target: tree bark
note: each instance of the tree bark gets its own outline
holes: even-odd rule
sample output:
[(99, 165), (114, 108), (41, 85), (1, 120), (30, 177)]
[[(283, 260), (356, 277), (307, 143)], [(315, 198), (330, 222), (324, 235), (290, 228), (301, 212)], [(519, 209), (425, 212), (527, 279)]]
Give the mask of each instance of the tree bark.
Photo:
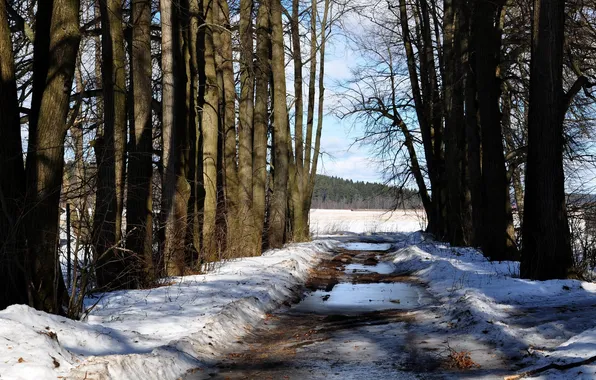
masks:
[(217, 256), (216, 229), (217, 197), (217, 181), (218, 143), (218, 109), (219, 101), (217, 75), (215, 65), (215, 50), (213, 36), (214, 32), (212, 26), (217, 18), (216, 13), (216, 8), (211, 0), (203, 0), (203, 11), (205, 15), (204, 55), (205, 69), (204, 102), (202, 111), (201, 122), (203, 145), (203, 180), (205, 192), (203, 219), (203, 255), (209, 261), (213, 261)]
[(483, 1), (477, 2), (474, 15), (473, 30), (475, 52), (478, 105), (482, 144), (482, 195), (483, 199), (482, 242), (483, 253), (488, 257), (494, 260), (503, 260), (514, 259), (516, 252), (515, 244), (508, 232), (510, 213), (509, 191), (503, 150), (500, 107), (501, 83), (497, 69), (500, 63), (501, 43), (501, 34), (499, 30), (500, 8), (504, 5), (504, 1), (496, 2), (488, 2)]
[(133, 101), (132, 106), (132, 118), (133, 124), (130, 128), (130, 149), (128, 157), (127, 212), (127, 231), (126, 248), (138, 256), (138, 264), (137, 283), (142, 284), (150, 283), (154, 278), (152, 239), (153, 229), (152, 184), (152, 174), (153, 170), (152, 161), (153, 148), (152, 143), (152, 114), (151, 110), (152, 94), (152, 84), (151, 80), (152, 68), (150, 39), (151, 15), (151, 0), (133, 0), (131, 5), (132, 37), (131, 76)]
[(102, 140), (97, 149), (98, 174), (94, 223), (94, 245), (97, 258), (96, 265), (97, 282), (100, 287), (114, 288), (131, 287), (134, 275), (126, 269), (130, 263), (130, 257), (126, 257), (119, 248), (122, 242), (122, 222), (126, 133), (126, 63), (121, 2), (117, 0), (99, 1), (102, 20), (102, 69), (104, 124), (103, 136), (96, 137)]
[(303, 119), (304, 108), (303, 103), (303, 81), (302, 72), (303, 66), (299, 26), (299, 0), (292, 0), (291, 30), (292, 48), (294, 68), (294, 76), (295, 114), (294, 118), (295, 122), (294, 128), (295, 138), (295, 155), (291, 156), (290, 191), (291, 235), (293, 241), (298, 242), (306, 241), (308, 238), (307, 218), (303, 215), (309, 211), (305, 209), (304, 174)]
[[(286, 99), (286, 89), (285, 66), (284, 58), (285, 54), (282, 18), (282, 6), (280, 0), (271, 0), (272, 49), (273, 97), (274, 109), (273, 114), (274, 137), (273, 141), (274, 149), (274, 179), (273, 192), (270, 209), (269, 221), (269, 248), (280, 248), (284, 244), (288, 190), (289, 159), (288, 138), (288, 117)], [(315, 150), (315, 160), (317, 153)]]
[(563, 161), (563, 122), (565, 114), (565, 95), (562, 88), (563, 50), (564, 36), (565, 0), (534, 0), (534, 11), (532, 31), (532, 54), (531, 58), (528, 142), (524, 220), (522, 229), (523, 239), (523, 250), (521, 262), (521, 277), (526, 278), (544, 280), (566, 277), (572, 264), (571, 242), (565, 201)]
[(25, 173), (22, 152), (15, 71), (13, 49), (6, 5), (6, 0), (0, 0), (0, 142), (0, 202), (0, 240), (2, 244), (0, 255), (0, 309), (5, 308), (12, 304), (27, 303), (27, 297), (24, 267), (25, 263), (25, 243), (22, 233), (22, 204), (25, 191)]
[(79, 21), (79, 0), (49, 0), (38, 3), (36, 19), (36, 31), (34, 47), (32, 104), (30, 116), (29, 141), (26, 170), (27, 190), (26, 204), (28, 227), (26, 232), (28, 241), (28, 254), (27, 258), (29, 302), (32, 307), (52, 313), (62, 313), (65, 302), (65, 287), (58, 259), (57, 244), (59, 236), (59, 205), (63, 171), (64, 140), (67, 130), (66, 118), (68, 113), (70, 96), (80, 38)]
[(269, 20), (270, 6), (270, 0), (261, 0), (257, 14), (256, 31), (257, 38), (256, 45), (255, 88), (254, 123), (252, 163), (253, 171), (253, 189), (252, 193), (253, 205), (253, 214), (255, 227), (254, 236), (256, 247), (261, 248), (265, 218), (267, 179), (267, 134), (269, 122), (268, 106), (269, 88), (269, 79), (271, 72), (269, 57), (270, 53), (270, 24)]
[(188, 151), (187, 140), (186, 68), (181, 40), (181, 15), (177, 12), (182, 9), (179, 1), (169, 2), (163, 1), (161, 5), (162, 35), (162, 70), (163, 74), (162, 83), (162, 128), (163, 150), (162, 156), (163, 170), (162, 195), (162, 217), (165, 226), (164, 255), (164, 268), (166, 276), (183, 275), (186, 262), (186, 250), (185, 243), (186, 239), (188, 203), (190, 196), (190, 187), (186, 179), (186, 155)]
[(240, 221), (242, 228), (240, 237), (243, 242), (243, 255), (257, 255), (261, 252), (260, 239), (256, 238), (256, 227), (253, 215), (253, 175), (254, 171), (252, 159), (253, 149), (253, 128), (255, 84), (255, 70), (253, 66), (253, 24), (252, 20), (253, 0), (241, 0), (240, 7), (240, 91), (238, 131), (239, 139), (238, 159), (239, 177), (238, 196)]

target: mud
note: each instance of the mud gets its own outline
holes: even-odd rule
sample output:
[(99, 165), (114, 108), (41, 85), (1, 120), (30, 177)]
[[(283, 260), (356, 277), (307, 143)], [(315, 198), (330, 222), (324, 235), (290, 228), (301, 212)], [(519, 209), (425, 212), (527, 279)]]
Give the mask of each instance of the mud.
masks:
[[(448, 332), (434, 333), (438, 305), (418, 280), (407, 273), (396, 273), (383, 249), (366, 251), (342, 249), (332, 259), (322, 262), (310, 275), (303, 298), (266, 318), (260, 326), (235, 344), (235, 349), (216, 363), (215, 367), (196, 370), (186, 376), (186, 380), (211, 378), (222, 379), (427, 379), (458, 378), (464, 374), (450, 368), (445, 359), (449, 353)], [(486, 353), (483, 363), (493, 368), (501, 366), (499, 359), (492, 359), (493, 348), (470, 346)], [(464, 378), (483, 378), (488, 372), (476, 366), (472, 372), (466, 371)], [(366, 248), (375, 249), (369, 243)]]

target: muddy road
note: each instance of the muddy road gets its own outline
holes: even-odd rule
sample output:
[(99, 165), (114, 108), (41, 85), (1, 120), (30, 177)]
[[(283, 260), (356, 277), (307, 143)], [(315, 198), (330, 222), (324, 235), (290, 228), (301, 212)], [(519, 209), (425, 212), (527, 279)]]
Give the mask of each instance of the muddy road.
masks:
[(236, 351), (230, 352), (213, 367), (195, 369), (183, 379), (386, 379), (501, 378), (506, 371), (503, 359), (494, 354), (494, 348), (465, 341), (465, 336), (454, 336), (438, 327), (437, 321), (441, 312), (441, 306), (417, 279), (406, 273), (399, 273), (389, 261), (388, 253), (392, 244), (351, 243), (336, 252), (332, 259), (322, 262), (311, 275), (302, 298), (268, 316), (259, 327), (235, 342)]

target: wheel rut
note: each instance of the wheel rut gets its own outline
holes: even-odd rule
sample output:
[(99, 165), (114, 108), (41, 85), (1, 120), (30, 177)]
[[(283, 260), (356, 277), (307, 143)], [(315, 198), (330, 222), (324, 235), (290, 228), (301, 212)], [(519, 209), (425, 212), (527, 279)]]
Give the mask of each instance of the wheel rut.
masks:
[[(234, 349), (212, 367), (195, 371), (184, 379), (378, 379), (414, 379), (457, 377), (444, 359), (448, 356), (444, 349), (449, 343), (443, 335), (433, 336), (427, 332), (435, 317), (433, 309), (437, 308), (436, 301), (427, 293), (423, 283), (407, 273), (397, 273), (389, 260), (388, 250), (371, 250), (370, 243), (367, 250), (351, 249), (339, 249), (332, 258), (324, 261), (312, 271), (305, 286), (304, 297), (295, 300), (276, 312), (268, 315), (258, 327), (237, 341)], [(423, 318), (427, 325), (426, 333), (419, 334), (420, 322)], [(442, 376), (448, 372), (452, 376)], [(473, 374), (466, 372), (467, 377)]]

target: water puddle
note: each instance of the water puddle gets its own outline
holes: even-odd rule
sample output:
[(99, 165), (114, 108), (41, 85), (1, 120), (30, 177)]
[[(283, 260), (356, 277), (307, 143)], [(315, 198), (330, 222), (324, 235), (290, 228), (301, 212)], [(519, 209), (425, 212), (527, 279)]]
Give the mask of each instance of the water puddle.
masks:
[(385, 275), (393, 273), (395, 271), (395, 267), (391, 263), (385, 262), (380, 262), (375, 265), (357, 264), (350, 264), (345, 267), (345, 273), (350, 274), (376, 273), (378, 274)]
[(342, 248), (349, 251), (387, 251), (391, 249), (392, 244), (388, 243), (372, 243), (355, 242), (351, 243), (345, 243), (341, 245), (341, 249)]
[(423, 298), (421, 288), (413, 284), (401, 283), (379, 283), (361, 284), (339, 283), (330, 292), (319, 290), (311, 293), (291, 310), (293, 312), (323, 314), (354, 314), (375, 311), (398, 309), (411, 309), (420, 306)]

